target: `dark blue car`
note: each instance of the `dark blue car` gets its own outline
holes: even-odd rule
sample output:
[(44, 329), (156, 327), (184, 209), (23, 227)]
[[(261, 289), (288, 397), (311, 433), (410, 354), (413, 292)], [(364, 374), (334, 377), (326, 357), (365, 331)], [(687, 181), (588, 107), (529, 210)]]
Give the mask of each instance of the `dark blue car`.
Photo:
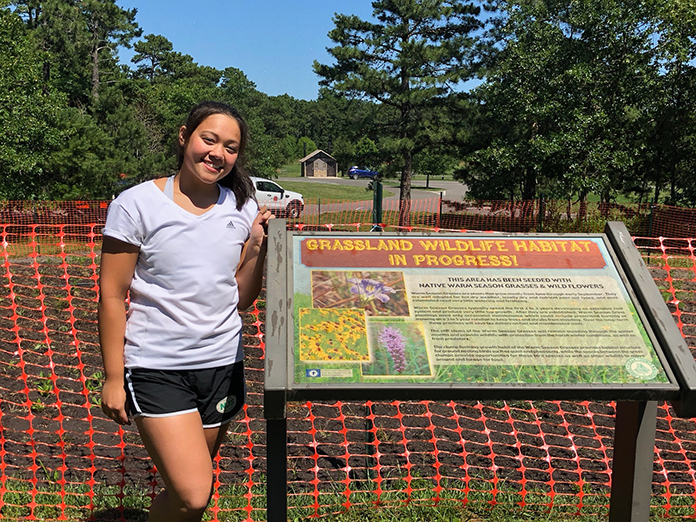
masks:
[(348, 169), (348, 175), (350, 178), (355, 180), (361, 178), (365, 178), (374, 179), (379, 177), (379, 172), (363, 168), (359, 168), (358, 166), (353, 166)]

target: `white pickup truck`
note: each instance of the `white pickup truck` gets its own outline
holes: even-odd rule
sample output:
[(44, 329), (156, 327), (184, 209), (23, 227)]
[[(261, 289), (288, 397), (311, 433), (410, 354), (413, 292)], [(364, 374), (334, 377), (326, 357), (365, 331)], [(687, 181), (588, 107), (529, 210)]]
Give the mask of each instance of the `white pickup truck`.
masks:
[(302, 194), (284, 189), (279, 185), (273, 181), (263, 178), (251, 177), (256, 193), (256, 198), (260, 207), (265, 206), (274, 213), (278, 215), (282, 215), (288, 218), (294, 219), (299, 217), (304, 208), (304, 202)]

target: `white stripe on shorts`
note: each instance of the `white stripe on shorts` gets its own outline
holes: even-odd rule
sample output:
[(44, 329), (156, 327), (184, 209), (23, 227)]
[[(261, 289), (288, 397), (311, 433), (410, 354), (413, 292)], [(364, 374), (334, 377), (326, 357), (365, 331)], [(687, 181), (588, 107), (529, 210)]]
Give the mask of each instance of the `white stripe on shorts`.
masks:
[(166, 413), (162, 414), (152, 414), (148, 413), (138, 412), (137, 416), (145, 417), (150, 418), (161, 418), (181, 415), (195, 412), (198, 413), (198, 410), (195, 408), (187, 410)]
[(130, 391), (133, 404), (136, 410), (135, 412), (131, 412), (134, 417), (142, 415), (142, 412), (137, 402), (131, 378), (131, 370), (126, 368), (125, 377), (129, 389)]

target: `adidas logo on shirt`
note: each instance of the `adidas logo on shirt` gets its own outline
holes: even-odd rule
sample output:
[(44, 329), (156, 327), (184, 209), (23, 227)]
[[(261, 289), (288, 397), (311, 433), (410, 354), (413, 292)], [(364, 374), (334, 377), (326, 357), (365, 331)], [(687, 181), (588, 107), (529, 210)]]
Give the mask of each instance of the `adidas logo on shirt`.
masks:
[(226, 228), (231, 229), (236, 229), (236, 228), (233, 222), (231, 220), (226, 226)]

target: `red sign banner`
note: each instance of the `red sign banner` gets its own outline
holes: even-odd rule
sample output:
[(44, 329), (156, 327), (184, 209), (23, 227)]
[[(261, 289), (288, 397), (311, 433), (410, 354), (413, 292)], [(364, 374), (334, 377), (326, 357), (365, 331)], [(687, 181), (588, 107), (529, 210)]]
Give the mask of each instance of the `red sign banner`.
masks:
[(308, 237), (301, 241), (301, 262), (307, 267), (342, 267), (347, 268), (370, 267), (452, 268), (471, 268), (602, 269), (606, 263), (596, 242), (587, 239), (543, 238), (434, 238), (366, 237), (345, 236), (329, 237), (324, 236), (316, 238)]

